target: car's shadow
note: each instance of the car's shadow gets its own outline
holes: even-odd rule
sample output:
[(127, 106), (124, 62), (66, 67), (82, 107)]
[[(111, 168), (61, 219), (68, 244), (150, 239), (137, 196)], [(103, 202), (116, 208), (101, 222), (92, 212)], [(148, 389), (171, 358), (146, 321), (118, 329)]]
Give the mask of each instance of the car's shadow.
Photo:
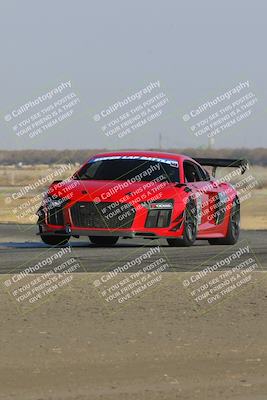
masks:
[[(115, 250), (119, 248), (131, 248), (152, 247), (156, 247), (158, 246), (166, 248), (172, 248), (166, 243), (157, 241), (156, 239), (152, 241), (147, 241), (140, 243), (118, 243), (113, 246), (101, 246), (86, 242), (78, 242), (80, 243), (71, 242), (69, 243), (71, 247), (76, 248), (84, 248), (89, 249), (87, 248), (100, 249), (113, 249)], [(37, 242), (32, 242), (0, 242), (0, 250), (13, 248), (16, 249), (45, 249), (52, 248), (52, 246), (47, 245), (43, 243)], [(198, 241), (190, 248), (197, 246), (202, 246), (209, 245), (204, 241)], [(63, 248), (68, 247), (68, 244), (60, 246), (53, 246), (53, 248)]]

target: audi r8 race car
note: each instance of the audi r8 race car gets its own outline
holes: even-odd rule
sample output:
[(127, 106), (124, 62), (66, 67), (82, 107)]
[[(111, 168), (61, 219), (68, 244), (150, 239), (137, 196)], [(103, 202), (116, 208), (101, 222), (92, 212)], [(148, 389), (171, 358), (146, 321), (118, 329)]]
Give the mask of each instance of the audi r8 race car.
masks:
[[(107, 246), (115, 244), (119, 238), (165, 238), (170, 246), (190, 246), (198, 239), (207, 239), (210, 244), (234, 244), (238, 241), (240, 226), (240, 203), (237, 192), (233, 186), (224, 179), (215, 179), (215, 171), (217, 167), (234, 167), (241, 175), (245, 171), (247, 164), (246, 160), (207, 159), (193, 159), (184, 155), (159, 152), (134, 151), (130, 152), (117, 152), (98, 154), (89, 159), (70, 179), (63, 181), (54, 181), (49, 188), (38, 211), (39, 234), (44, 243), (51, 245), (66, 244), (71, 237), (88, 236), (92, 244)], [(203, 165), (213, 167), (212, 176), (207, 172)]]

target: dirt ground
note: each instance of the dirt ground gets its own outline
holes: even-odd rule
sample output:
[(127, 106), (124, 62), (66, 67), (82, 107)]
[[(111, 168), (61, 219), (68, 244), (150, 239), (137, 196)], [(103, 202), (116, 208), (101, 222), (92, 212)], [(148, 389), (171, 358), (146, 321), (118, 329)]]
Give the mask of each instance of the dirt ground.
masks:
[(227, 301), (212, 308), (205, 314), (199, 312), (196, 304), (186, 295), (181, 283), (181, 274), (185, 277), (187, 273), (166, 273), (166, 282), (156, 292), (150, 291), (144, 296), (138, 297), (136, 301), (119, 309), (113, 305), (106, 308), (96, 292), (87, 281), (88, 275), (92, 279), (98, 279), (99, 273), (76, 274), (70, 288), (59, 295), (52, 296), (48, 302), (26, 314), (20, 314), (6, 293), (0, 293), (0, 307), (2, 316), (1, 339), (1, 385), (0, 400), (101, 400), (158, 400), (188, 399), (209, 400), (265, 400), (267, 396), (267, 343), (266, 338), (267, 318), (267, 283), (264, 272), (254, 272), (261, 275), (260, 283), (253, 285)]

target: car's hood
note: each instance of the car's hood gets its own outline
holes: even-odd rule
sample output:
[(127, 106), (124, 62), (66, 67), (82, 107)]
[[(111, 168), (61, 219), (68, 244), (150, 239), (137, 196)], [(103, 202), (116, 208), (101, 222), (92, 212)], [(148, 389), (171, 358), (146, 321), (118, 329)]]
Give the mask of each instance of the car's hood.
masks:
[(68, 180), (60, 183), (52, 184), (49, 189), (49, 193), (59, 197), (65, 197), (73, 201), (79, 201), (114, 202), (118, 201), (122, 202), (135, 201), (148, 201), (173, 198), (177, 196), (181, 190), (175, 186), (175, 183), (170, 183), (165, 181), (159, 182), (136, 182), (132, 183), (129, 181), (114, 181), (92, 180)]

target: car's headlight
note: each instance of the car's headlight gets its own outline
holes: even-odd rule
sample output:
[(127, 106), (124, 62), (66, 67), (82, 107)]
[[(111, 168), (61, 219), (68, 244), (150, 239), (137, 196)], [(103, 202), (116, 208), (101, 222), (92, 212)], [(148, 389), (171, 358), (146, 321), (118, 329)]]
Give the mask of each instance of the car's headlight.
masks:
[(48, 200), (48, 204), (51, 208), (60, 207), (63, 203), (63, 201), (61, 200), (50, 200), (49, 202)]
[(44, 204), (46, 208), (51, 209), (61, 207), (65, 205), (69, 200), (65, 198), (61, 198), (57, 196), (53, 195), (47, 195), (44, 199)]

